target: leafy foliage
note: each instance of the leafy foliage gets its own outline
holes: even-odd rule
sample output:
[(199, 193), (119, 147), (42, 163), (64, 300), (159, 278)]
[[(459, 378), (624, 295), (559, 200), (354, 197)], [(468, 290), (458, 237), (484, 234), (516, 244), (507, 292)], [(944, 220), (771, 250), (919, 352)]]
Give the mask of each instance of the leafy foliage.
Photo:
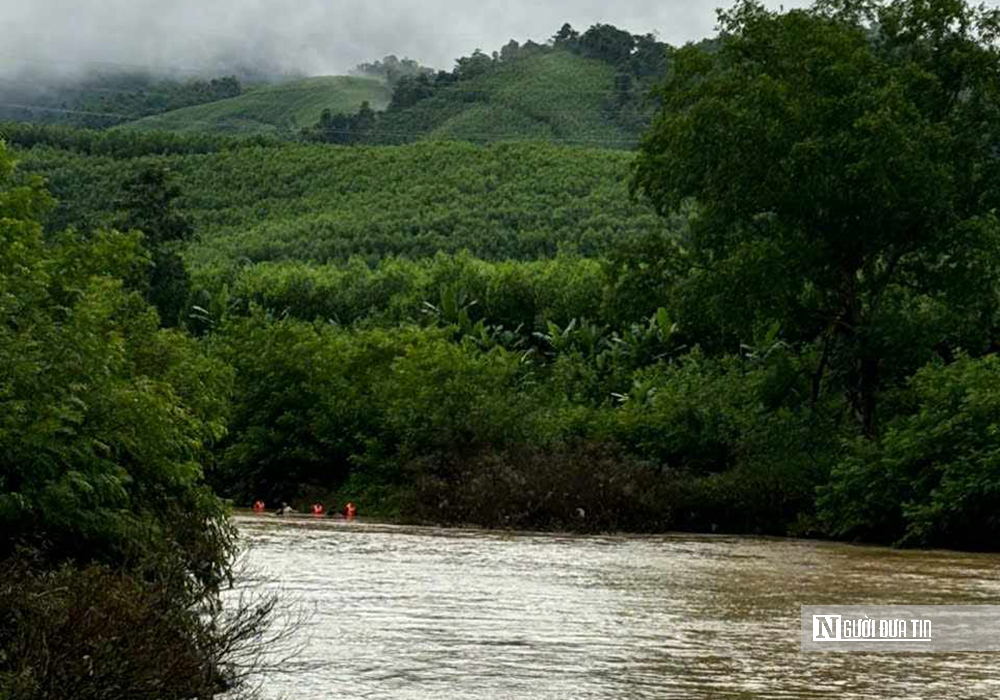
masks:
[(852, 441), (849, 454), (835, 469), (820, 499), (821, 510), (833, 535), (908, 544), (961, 546), (979, 549), (993, 547), (1000, 528), (996, 507), (1000, 488), (1000, 361), (995, 355), (980, 359), (964, 357), (949, 365), (933, 364), (921, 369), (910, 381), (912, 409), (894, 418), (878, 441)]
[(151, 581), (94, 564), (81, 569), (65, 566), (49, 571), (23, 558), (0, 562), (3, 577), (0, 586), (0, 697), (16, 699), (53, 699), (65, 697), (69, 687), (74, 698), (88, 699), (147, 696), (168, 699), (214, 696), (227, 689), (246, 689), (247, 663), (256, 653), (262, 628), (273, 607), (273, 600), (262, 606), (206, 611), (193, 596), (162, 581)]
[(29, 218), (47, 202), (40, 190), (28, 186), (6, 191), (0, 201), (2, 242), (0, 249), (0, 316), (0, 352), (7, 368), (0, 398), (5, 404), (0, 432), (3, 460), (0, 512), (5, 534), (5, 553), (20, 540), (51, 549), (58, 559), (78, 554), (111, 563), (142, 558), (144, 549), (174, 551), (204, 584), (216, 585), (224, 573), (230, 535), (221, 506), (199, 483), (207, 447), (224, 434), (228, 369), (203, 355), (189, 338), (158, 328), (157, 318), (136, 295), (126, 291), (115, 275), (130, 276), (143, 261), (138, 235), (100, 234), (88, 241), (70, 231), (51, 244), (43, 243), (40, 226)]
[[(211, 459), (210, 449), (225, 433), (232, 374), (228, 367), (204, 354), (196, 341), (178, 331), (160, 330), (157, 315), (121, 278), (134, 278), (147, 263), (139, 234), (63, 232), (44, 240), (39, 219), (52, 202), (36, 180), (21, 186), (12, 185), (13, 163), (0, 142), (0, 403), (0, 557), (8, 586), (0, 588), (0, 694), (40, 698), (57, 697), (69, 685), (79, 697), (104, 697), (111, 687), (130, 697), (161, 682), (165, 655), (190, 675), (170, 681), (170, 698), (217, 691), (232, 674), (224, 666), (236, 644), (256, 636), (268, 608), (252, 608), (229, 628), (212, 611), (221, 585), (228, 580), (236, 539), (224, 505), (203, 483), (202, 464)], [(66, 661), (67, 648), (47, 635), (66, 634), (78, 644), (73, 664)], [(134, 636), (140, 622), (153, 628), (155, 649)], [(93, 656), (80, 659), (80, 649), (93, 649)]]
[[(720, 51), (712, 56), (690, 46), (676, 53), (674, 72), (659, 93), (664, 105), (641, 149), (633, 183), (663, 212), (676, 210), (693, 198), (699, 209), (685, 252), (689, 259), (688, 293), (701, 299), (712, 321), (745, 338), (755, 323), (779, 321), (789, 338), (823, 342), (826, 349), (817, 371), (817, 388), (828, 366), (838, 374), (864, 432), (872, 437), (877, 429), (876, 396), (883, 385), (897, 380), (881, 371), (881, 358), (894, 353), (892, 328), (906, 319), (894, 317), (887, 299), (895, 294), (966, 294), (968, 279), (993, 280), (1000, 231), (991, 211), (997, 206), (996, 157), (997, 72), (1000, 57), (985, 41), (996, 34), (996, 15), (960, 4), (897, 1), (857, 16), (855, 3), (821, 3), (812, 9), (776, 13), (748, 0), (721, 16), (725, 37)], [(965, 302), (992, 314), (995, 298), (968, 295)]]
[(183, 135), (165, 132), (143, 133), (121, 130), (97, 130), (14, 122), (0, 123), (0, 133), (11, 147), (30, 149), (37, 147), (50, 147), (84, 155), (113, 157), (122, 159), (158, 155), (201, 154), (234, 149), (277, 145), (279, 141), (262, 136), (237, 138), (201, 133)]
[(138, 287), (149, 302), (157, 308), (162, 322), (169, 326), (177, 326), (186, 310), (190, 288), (190, 279), (184, 264), (177, 251), (178, 245), (191, 235), (191, 227), (187, 220), (177, 212), (174, 202), (180, 195), (180, 189), (169, 180), (169, 175), (164, 169), (151, 166), (124, 183), (117, 205), (120, 211), (118, 223), (123, 230), (137, 230), (143, 234), (143, 240), (150, 254), (150, 267), (148, 276)]
[[(206, 462), (212, 486), (237, 500), (347, 499), (392, 517), (524, 527), (689, 529), (842, 536), (901, 543), (989, 547), (996, 530), (995, 403), (1000, 227), (997, 222), (998, 15), (950, 0), (821, 1), (809, 9), (773, 12), (746, 0), (722, 15), (720, 37), (679, 49), (602, 24), (581, 33), (566, 24), (547, 45), (509, 43), (492, 56), (477, 50), (436, 75), (404, 62), (373, 67), (394, 83), (391, 105), (345, 113), (321, 104), (299, 142), (10, 128), (29, 169), (9, 205), (28, 216), (39, 263), (8, 298), (41, 315), (29, 332), (75, 326), (32, 339), (42, 348), (69, 346), (76, 363), (63, 377), (107, 374), (109, 392), (140, 370), (138, 415), (145, 421), (176, 400), (220, 401), (186, 416), (222, 416), (228, 376), (234, 383), (229, 433), (200, 434), (194, 448), (170, 421), (113, 450), (161, 454), (159, 464)], [(172, 315), (203, 339), (159, 331), (148, 309), (127, 290), (146, 263), (139, 237), (99, 232), (113, 223), (140, 228), (190, 268), (192, 290), (169, 287)], [(77, 391), (55, 410), (33, 354), (62, 367), (30, 343), (11, 363), (26, 386), (24, 415), (60, 416), (42, 442), (82, 449), (61, 430), (112, 429), (84, 412), (95, 400), (117, 412), (114, 393)], [(126, 480), (79, 485), (75, 475), (56, 490), (72, 506), (86, 497), (132, 512), (146, 507)], [(454, 141), (543, 139), (615, 147), (634, 137), (652, 108), (659, 112), (637, 155), (613, 148)], [(31, 173), (48, 176), (60, 204), (54, 210), (29, 182)], [(12, 442), (29, 433), (16, 410), (10, 419)], [(80, 337), (123, 349), (99, 357)], [(145, 356), (128, 338), (167, 357), (147, 366)], [(168, 172), (185, 186), (178, 193), (154, 173)], [(171, 234), (173, 219), (190, 224), (191, 236)], [(652, 103), (638, 96), (662, 79)], [(59, 233), (69, 223), (87, 233)], [(132, 204), (115, 206), (116, 190)]]
[[(457, 60), (453, 72), (421, 73), (401, 78), (395, 85), (387, 111), (372, 115), (363, 129), (354, 129), (353, 138), (342, 143), (388, 144), (407, 143), (422, 140), (458, 140), (479, 143), (516, 140), (542, 140), (610, 148), (628, 148), (635, 144), (639, 129), (648, 124), (648, 111), (638, 117), (624, 107), (622, 91), (616, 86), (614, 69), (600, 60), (584, 57), (559, 48), (513, 42), (491, 56), (479, 51)], [(625, 89), (625, 100), (639, 101), (641, 90)]]
[(394, 55), (387, 55), (381, 60), (362, 63), (356, 66), (352, 73), (363, 76), (377, 78), (384, 81), (391, 86), (395, 86), (404, 79), (413, 78), (434, 73), (433, 69), (420, 65), (417, 61), (407, 58), (400, 59)]

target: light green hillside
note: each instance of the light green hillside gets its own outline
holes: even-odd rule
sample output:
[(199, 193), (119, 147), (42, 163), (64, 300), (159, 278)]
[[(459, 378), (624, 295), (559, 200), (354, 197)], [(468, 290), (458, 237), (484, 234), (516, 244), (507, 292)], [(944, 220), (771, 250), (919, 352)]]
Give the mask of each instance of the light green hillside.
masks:
[(368, 101), (373, 109), (384, 109), (391, 97), (391, 89), (380, 81), (367, 78), (336, 76), (325, 76), (254, 88), (237, 97), (171, 111), (132, 122), (120, 128), (149, 131), (158, 130), (181, 132), (197, 131), (236, 134), (253, 134), (297, 131), (301, 127), (315, 124), (324, 108), (328, 108), (335, 112), (355, 112), (364, 101)]
[(207, 153), (123, 159), (44, 147), (20, 152), (24, 172), (44, 175), (59, 202), (58, 221), (85, 221), (96, 227), (114, 225), (114, 201), (106, 193), (121, 191), (122, 183), (155, 161), (168, 169), (184, 189), (179, 205), (200, 235), (188, 245), (185, 256), (194, 274), (233, 269), (248, 261), (338, 262), (358, 255), (372, 261), (388, 255), (417, 259), (466, 250), (485, 259), (530, 259), (555, 256), (560, 250), (596, 257), (628, 240), (637, 240), (664, 225), (648, 206), (629, 199), (628, 179), (633, 156), (630, 152), (533, 142), (495, 143), (484, 146), (456, 141), (448, 143), (422, 142), (398, 146), (348, 147), (308, 144), (236, 148)]
[(475, 78), (442, 89), (435, 95), (401, 111), (384, 113), (381, 122), (383, 142), (418, 140), (464, 140), (476, 142), (503, 140), (533, 140), (621, 148), (629, 148), (635, 144), (636, 134), (627, 132), (615, 119), (614, 69), (605, 63), (563, 51), (552, 51), (522, 58)]

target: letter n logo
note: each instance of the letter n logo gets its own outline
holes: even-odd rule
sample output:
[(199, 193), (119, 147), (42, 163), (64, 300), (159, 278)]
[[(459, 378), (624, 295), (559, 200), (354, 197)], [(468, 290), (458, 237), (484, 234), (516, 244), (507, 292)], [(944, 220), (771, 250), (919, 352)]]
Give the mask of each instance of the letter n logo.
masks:
[(812, 638), (814, 642), (827, 641), (837, 641), (841, 640), (841, 615), (813, 615), (813, 636)]

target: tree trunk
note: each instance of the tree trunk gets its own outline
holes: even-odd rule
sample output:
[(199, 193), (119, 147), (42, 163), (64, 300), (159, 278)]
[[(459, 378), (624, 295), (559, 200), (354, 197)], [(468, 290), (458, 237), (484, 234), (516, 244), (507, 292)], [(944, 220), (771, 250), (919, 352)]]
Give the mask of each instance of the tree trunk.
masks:
[(877, 420), (876, 410), (877, 406), (877, 396), (879, 380), (879, 359), (870, 357), (866, 357), (860, 360), (860, 383), (859, 388), (860, 410), (862, 427), (865, 437), (872, 440), (876, 436)]

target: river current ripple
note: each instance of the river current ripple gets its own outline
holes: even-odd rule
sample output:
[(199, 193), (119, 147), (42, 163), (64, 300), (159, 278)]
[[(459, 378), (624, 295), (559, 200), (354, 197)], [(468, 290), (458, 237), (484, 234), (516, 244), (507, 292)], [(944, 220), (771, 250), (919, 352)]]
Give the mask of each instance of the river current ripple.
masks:
[(260, 575), (242, 586), (278, 590), (284, 602), (276, 624), (291, 625), (291, 657), (280, 659), (262, 682), (266, 699), (332, 697), (422, 699), (471, 698), (847, 698), (1000, 698), (1000, 665), (995, 654), (799, 653), (800, 604), (1000, 604), (1000, 556), (934, 551), (914, 552), (809, 541), (719, 536), (585, 536), (397, 526), (335, 520), (237, 516), (250, 569)]

